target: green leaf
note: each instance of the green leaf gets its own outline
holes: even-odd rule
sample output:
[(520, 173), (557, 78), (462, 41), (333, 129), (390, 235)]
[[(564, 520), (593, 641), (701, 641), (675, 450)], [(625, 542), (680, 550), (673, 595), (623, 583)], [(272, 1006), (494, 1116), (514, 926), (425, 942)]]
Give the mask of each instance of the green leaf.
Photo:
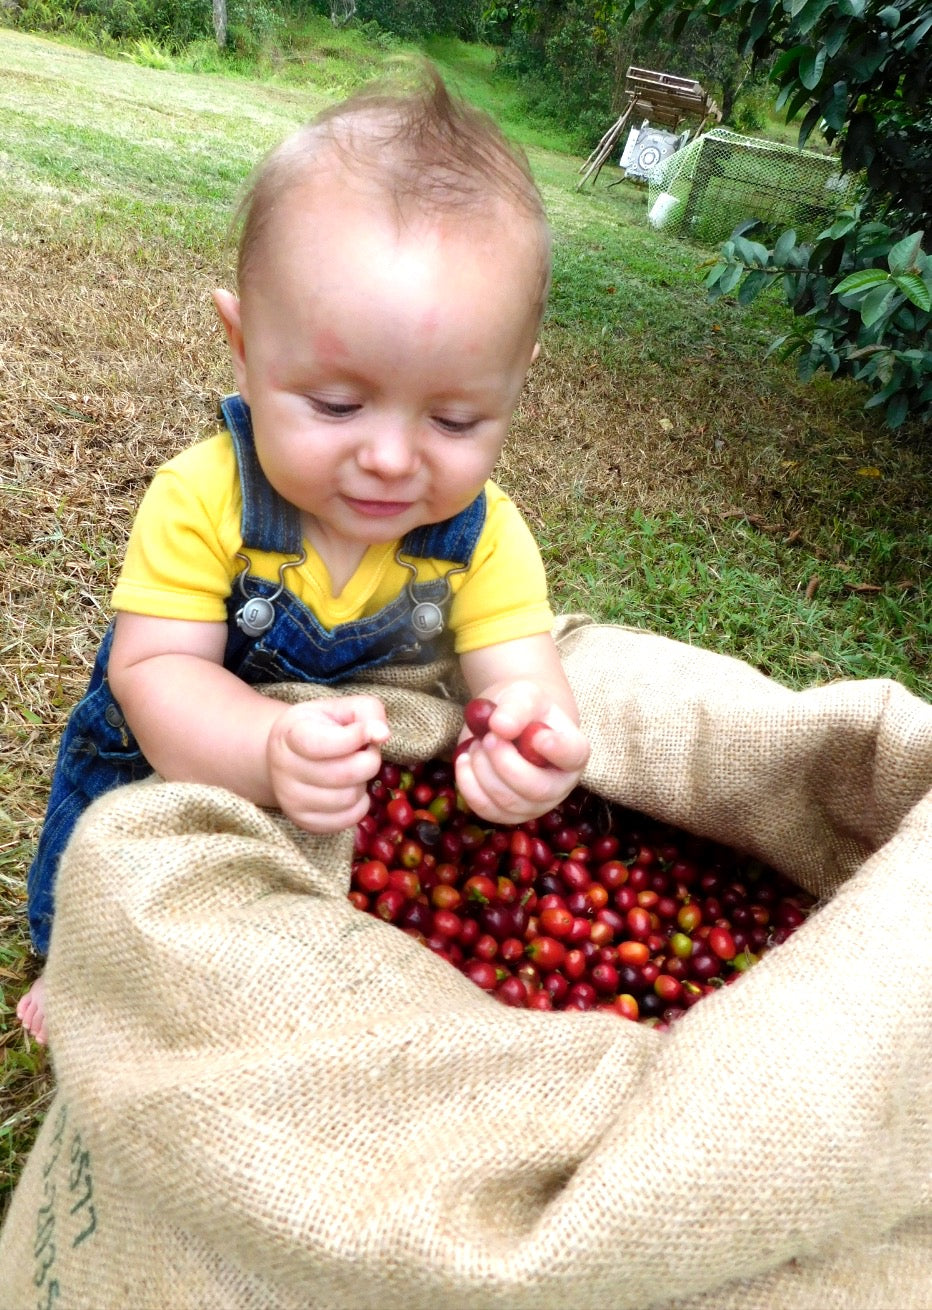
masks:
[(796, 88), (798, 84), (795, 78), (790, 78), (780, 89), (774, 103), (774, 108), (775, 112), (779, 112), (785, 105)]
[(925, 15), (920, 14), (915, 21), (915, 28), (902, 43), (902, 50), (904, 54), (910, 54), (919, 44), (932, 27), (932, 13)]
[(786, 116), (787, 123), (792, 120), (800, 110), (812, 100), (812, 94), (808, 88), (800, 88), (792, 98), (788, 106)]
[(920, 308), (927, 311), (932, 307), (932, 296), (922, 278), (916, 273), (894, 274), (891, 280), (900, 291), (914, 304)]
[(687, 23), (692, 15), (690, 10), (682, 10), (677, 16), (674, 21), (671, 31), (671, 36), (674, 41), (677, 40), (682, 33)]
[(785, 51), (776, 59), (771, 72), (772, 81), (779, 81), (784, 73), (797, 64), (802, 54), (810, 48), (804, 44), (800, 44)]
[(885, 418), (887, 426), (894, 429), (900, 426), (906, 418), (909, 407), (908, 397), (901, 392), (891, 398), (885, 410)]
[(888, 263), (892, 273), (903, 273), (916, 270), (917, 264), (917, 259), (920, 253), (924, 232), (920, 230), (910, 234), (895, 244), (891, 249), (888, 256)]
[(811, 32), (827, 9), (835, 6), (835, 0), (807, 0), (803, 9), (797, 16), (794, 27), (801, 35)]
[(886, 26), (891, 29), (897, 28), (901, 20), (900, 10), (891, 4), (878, 11), (877, 18)]
[(721, 276), (729, 266), (724, 263), (717, 263), (710, 271), (705, 280), (705, 285), (710, 288), (715, 286)]
[(873, 114), (865, 110), (859, 110), (850, 117), (845, 133), (843, 152), (843, 156), (846, 167), (850, 169), (862, 169), (869, 165), (875, 155), (875, 123)]
[(748, 274), (739, 291), (737, 297), (739, 305), (749, 305), (771, 282), (771, 275), (763, 270), (754, 270)]
[(719, 295), (724, 295), (729, 293), (737, 284), (743, 275), (745, 270), (741, 264), (736, 263), (729, 266), (721, 277), (719, 281), (717, 290)]
[(862, 292), (881, 284), (887, 285), (890, 281), (889, 274), (881, 269), (861, 269), (849, 275), (833, 288), (833, 294), (841, 296)]
[(735, 236), (732, 241), (737, 256), (747, 265), (766, 265), (768, 258), (768, 251), (764, 246), (740, 236)]
[(800, 126), (798, 136), (798, 147), (802, 149), (812, 131), (822, 119), (822, 109), (821, 104), (817, 102), (807, 112)]
[(827, 126), (837, 133), (843, 129), (846, 119), (848, 95), (847, 83), (843, 80), (835, 82), (832, 87), (831, 94), (827, 101), (823, 96), (823, 113)]
[(797, 370), (799, 378), (806, 382), (811, 381), (818, 369), (821, 361), (818, 352), (814, 352), (810, 351), (807, 355), (802, 356), (798, 364)]
[(794, 230), (789, 230), (782, 233), (778, 239), (772, 253), (773, 263), (777, 265), (783, 265), (796, 244), (796, 234)]
[(893, 231), (889, 224), (883, 222), (875, 221), (863, 224), (861, 228), (861, 234), (866, 239), (880, 238), (891, 235)]
[(807, 48), (806, 52), (801, 56), (799, 63), (799, 79), (808, 90), (813, 90), (820, 84), (826, 61), (826, 51), (823, 46), (817, 49)]
[(765, 357), (778, 352), (778, 358), (783, 361), (789, 358), (795, 353), (804, 349), (806, 345), (804, 338), (793, 336), (783, 336), (775, 339), (768, 348)]
[(809, 269), (812, 271), (819, 269), (823, 263), (831, 254), (835, 248), (835, 242), (828, 239), (820, 239), (812, 249), (809, 259)]
[(748, 40), (752, 45), (762, 37), (769, 27), (772, 9), (770, 0), (758, 0), (751, 14), (748, 30)]
[(864, 325), (870, 327), (877, 323), (892, 306), (896, 293), (895, 288), (888, 284), (877, 286), (866, 295), (860, 307), (861, 318)]
[(845, 45), (848, 38), (850, 23), (845, 19), (837, 19), (823, 35), (823, 43), (830, 57), (834, 56)]
[(754, 218), (749, 218), (741, 221), (733, 230), (731, 234), (732, 239), (739, 236), (743, 237), (752, 232), (759, 230), (762, 225), (761, 220)]
[(866, 0), (839, 0), (838, 5), (838, 11), (841, 15), (859, 18), (863, 15), (866, 7)]
[(855, 60), (851, 65), (852, 80), (857, 83), (870, 82), (874, 75), (890, 56), (889, 41), (882, 38), (870, 52)]
[(854, 215), (848, 214), (844, 214), (831, 224), (820, 236), (837, 239), (845, 236), (858, 227), (858, 220)]

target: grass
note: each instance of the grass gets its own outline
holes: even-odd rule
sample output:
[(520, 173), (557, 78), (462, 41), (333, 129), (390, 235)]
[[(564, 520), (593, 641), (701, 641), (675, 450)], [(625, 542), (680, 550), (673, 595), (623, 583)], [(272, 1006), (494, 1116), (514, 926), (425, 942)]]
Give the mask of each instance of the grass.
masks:
[[(228, 220), (255, 157), (324, 103), (373, 74), (396, 50), (309, 20), (307, 45), (291, 59), (266, 57), (260, 78), (222, 66), (207, 43), (173, 59), (138, 48), (133, 62), (2, 29), (0, 244), (0, 522), (5, 548), (0, 684), (5, 744), (0, 812), (0, 1210), (49, 1098), (49, 1067), (14, 1024), (14, 1006), (34, 968), (26, 935), (24, 875), (44, 808), (48, 776), (64, 718), (86, 682), (134, 507), (158, 463), (213, 427), (217, 398), (232, 386), (225, 346), (209, 302), (210, 288), (233, 280)], [(889, 677), (930, 698), (929, 448), (915, 430), (892, 436), (862, 411), (865, 391), (821, 377), (808, 386), (763, 350), (788, 319), (778, 300), (707, 302), (701, 281), (710, 250), (650, 231), (646, 195), (606, 167), (594, 187), (576, 190), (582, 164), (551, 125), (527, 120), (518, 93), (495, 73), (490, 51), (445, 41), (429, 47), (450, 80), (501, 120), (528, 151), (555, 229), (554, 288), (541, 346), (499, 472), (542, 542), (558, 608), (653, 630), (747, 660), (795, 688), (837, 677)]]

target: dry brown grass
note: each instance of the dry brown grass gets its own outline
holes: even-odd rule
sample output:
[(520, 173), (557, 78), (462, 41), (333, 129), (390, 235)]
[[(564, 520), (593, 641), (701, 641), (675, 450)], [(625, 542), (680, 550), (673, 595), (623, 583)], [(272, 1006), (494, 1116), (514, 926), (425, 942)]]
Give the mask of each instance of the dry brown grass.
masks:
[[(17, 1113), (39, 1118), (50, 1088), (42, 1060), (34, 1073), (14, 1058), (26, 1040), (12, 1019), (12, 1008), (31, 975), (25, 928), (25, 871), (43, 813), (58, 737), (69, 709), (83, 691), (98, 641), (108, 621), (108, 599), (134, 509), (156, 466), (212, 426), (218, 396), (226, 390), (225, 347), (213, 318), (208, 289), (228, 277), (226, 270), (207, 270), (183, 254), (144, 266), (129, 252), (124, 260), (98, 254), (91, 247), (40, 244), (0, 247), (0, 526), (4, 547), (0, 600), (3, 616), (0, 680), (4, 750), (0, 887), (0, 941), (9, 946), (2, 958), (20, 962), (0, 969), (5, 1003), (0, 1018), (3, 1075), (0, 1087), (0, 1126)], [(18, 1162), (0, 1160), (0, 1178)]]
[[(640, 508), (648, 516), (698, 511), (714, 522), (740, 512), (752, 522), (827, 550), (827, 530), (839, 513), (865, 525), (878, 514), (895, 523), (922, 523), (926, 514), (930, 467), (929, 450), (886, 431), (862, 409), (865, 394), (857, 387), (820, 378), (808, 386), (798, 381), (787, 365), (757, 358), (745, 367), (726, 346), (711, 345), (700, 359), (661, 364), (641, 360), (634, 351), (579, 347), (572, 334), (551, 328), (531, 375), (501, 467), (501, 480), (514, 490), (531, 519), (555, 521), (572, 506)], [(734, 383), (743, 366), (754, 373), (747, 390)], [(864, 469), (880, 467), (883, 479), (865, 478)]]
[(172, 265), (124, 266), (87, 248), (45, 247), (7, 252), (0, 273), (5, 311), (0, 329), (0, 448), (6, 497), (0, 510), (10, 566), (4, 573), (4, 607), (13, 637), (4, 666), (8, 726), (31, 727), (27, 719), (16, 722), (16, 711), (47, 718), (48, 707), (66, 707), (92, 659), (97, 634), (106, 622), (107, 599), (134, 509), (156, 466), (211, 426), (225, 379), (224, 347), (208, 298), (209, 288), (224, 276), (218, 269), (211, 277), (180, 255)]

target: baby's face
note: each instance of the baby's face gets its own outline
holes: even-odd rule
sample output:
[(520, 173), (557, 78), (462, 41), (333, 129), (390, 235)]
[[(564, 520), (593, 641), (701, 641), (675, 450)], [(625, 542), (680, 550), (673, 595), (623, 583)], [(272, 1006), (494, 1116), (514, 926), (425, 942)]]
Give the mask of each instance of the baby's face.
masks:
[(222, 292), (215, 298), (230, 339), (239, 388), (251, 408), (259, 460), (272, 486), (302, 512), (306, 532), (329, 566), (359, 557), (367, 545), (395, 540), (414, 528), (454, 516), (477, 496), (498, 458), (534, 350), (540, 261), (539, 241), (532, 224), (503, 204), (485, 220), (440, 219), (399, 226), (385, 198), (344, 178), (341, 187), (289, 191), (266, 229), (240, 302)]

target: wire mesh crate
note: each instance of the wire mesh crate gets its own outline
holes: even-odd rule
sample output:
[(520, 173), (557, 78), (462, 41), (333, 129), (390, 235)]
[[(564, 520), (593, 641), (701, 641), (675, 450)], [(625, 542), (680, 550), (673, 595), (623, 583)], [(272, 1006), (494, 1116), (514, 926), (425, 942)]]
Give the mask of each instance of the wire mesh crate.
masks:
[(723, 128), (713, 128), (655, 166), (648, 175), (649, 222), (667, 232), (710, 245), (725, 240), (739, 223), (755, 217), (775, 234), (793, 227), (802, 241), (813, 236), (830, 223), (838, 212), (855, 201), (859, 187), (857, 176), (841, 174), (838, 158), (775, 142), (746, 137)]

